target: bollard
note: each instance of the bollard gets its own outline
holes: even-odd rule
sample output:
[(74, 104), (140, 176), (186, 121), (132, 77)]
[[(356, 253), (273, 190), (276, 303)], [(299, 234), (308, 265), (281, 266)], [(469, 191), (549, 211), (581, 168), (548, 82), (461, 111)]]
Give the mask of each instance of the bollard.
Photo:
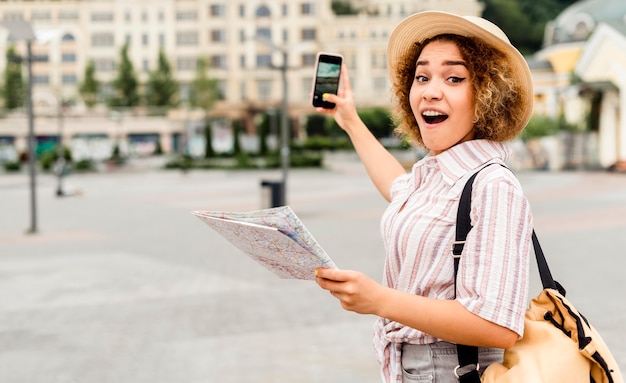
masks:
[(270, 208), (279, 207), (284, 205), (284, 198), (283, 194), (284, 188), (282, 181), (272, 181), (264, 180), (261, 182), (262, 192), (262, 204), (263, 208)]

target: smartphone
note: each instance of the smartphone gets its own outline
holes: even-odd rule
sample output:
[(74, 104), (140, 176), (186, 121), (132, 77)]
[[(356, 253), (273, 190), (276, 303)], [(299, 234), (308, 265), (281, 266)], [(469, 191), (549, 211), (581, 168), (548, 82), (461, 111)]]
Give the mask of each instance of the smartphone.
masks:
[(334, 108), (335, 104), (323, 100), (321, 96), (325, 93), (330, 93), (337, 94), (339, 86), (340, 75), (343, 58), (341, 55), (321, 52), (317, 56), (315, 74), (313, 85), (312, 106), (330, 109)]

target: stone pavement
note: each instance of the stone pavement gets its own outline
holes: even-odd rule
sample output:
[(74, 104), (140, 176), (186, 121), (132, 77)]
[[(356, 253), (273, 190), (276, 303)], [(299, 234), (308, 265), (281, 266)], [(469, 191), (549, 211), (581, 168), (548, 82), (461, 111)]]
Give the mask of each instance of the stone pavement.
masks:
[[(38, 176), (38, 234), (24, 234), (30, 223), (27, 175), (0, 175), (0, 383), (64, 383), (327, 382), (378, 382), (378, 368), (370, 345), (373, 317), (344, 312), (334, 298), (310, 281), (280, 280), (246, 257), (189, 212), (193, 210), (254, 210), (263, 206), (260, 180), (280, 178), (279, 171), (192, 171), (186, 174), (151, 170), (75, 175), (66, 178), (65, 191), (82, 188), (83, 196), (56, 198), (56, 180), (50, 175)], [(626, 313), (624, 273), (626, 266), (626, 174), (572, 172), (568, 173), (524, 173), (518, 174), (535, 211), (535, 226), (556, 277), (568, 288), (568, 296), (599, 330), (626, 371)], [(378, 224), (385, 205), (358, 163), (345, 159), (324, 170), (292, 170), (289, 174), (288, 202), (340, 268), (358, 269), (379, 280), (384, 258)], [(539, 290), (538, 278), (534, 278), (532, 294)]]

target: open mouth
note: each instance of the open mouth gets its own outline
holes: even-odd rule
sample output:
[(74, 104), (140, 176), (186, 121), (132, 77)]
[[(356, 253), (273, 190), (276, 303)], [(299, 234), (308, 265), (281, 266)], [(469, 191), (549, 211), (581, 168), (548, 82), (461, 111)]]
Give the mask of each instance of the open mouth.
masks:
[(448, 118), (448, 115), (439, 112), (433, 111), (425, 111), (422, 115), (422, 116), (427, 124), (435, 124), (440, 123), (444, 121)]

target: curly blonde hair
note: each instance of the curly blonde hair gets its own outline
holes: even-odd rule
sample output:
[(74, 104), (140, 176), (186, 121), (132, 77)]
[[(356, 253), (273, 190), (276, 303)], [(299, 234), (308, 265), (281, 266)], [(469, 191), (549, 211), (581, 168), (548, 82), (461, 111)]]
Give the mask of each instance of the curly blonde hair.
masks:
[(474, 130), (476, 139), (489, 139), (495, 141), (506, 141), (515, 137), (519, 131), (512, 128), (523, 123), (524, 109), (520, 87), (510, 75), (510, 68), (508, 59), (503, 53), (475, 38), (451, 34), (445, 34), (436, 36), (414, 45), (394, 67), (396, 75), (393, 87), (393, 94), (396, 100), (395, 111), (395, 117), (398, 124), (395, 132), (410, 139), (420, 145), (424, 146), (419, 127), (410, 105), (409, 94), (414, 80), (417, 60), (426, 45), (434, 41), (452, 42), (457, 46), (469, 70), (474, 100)]

